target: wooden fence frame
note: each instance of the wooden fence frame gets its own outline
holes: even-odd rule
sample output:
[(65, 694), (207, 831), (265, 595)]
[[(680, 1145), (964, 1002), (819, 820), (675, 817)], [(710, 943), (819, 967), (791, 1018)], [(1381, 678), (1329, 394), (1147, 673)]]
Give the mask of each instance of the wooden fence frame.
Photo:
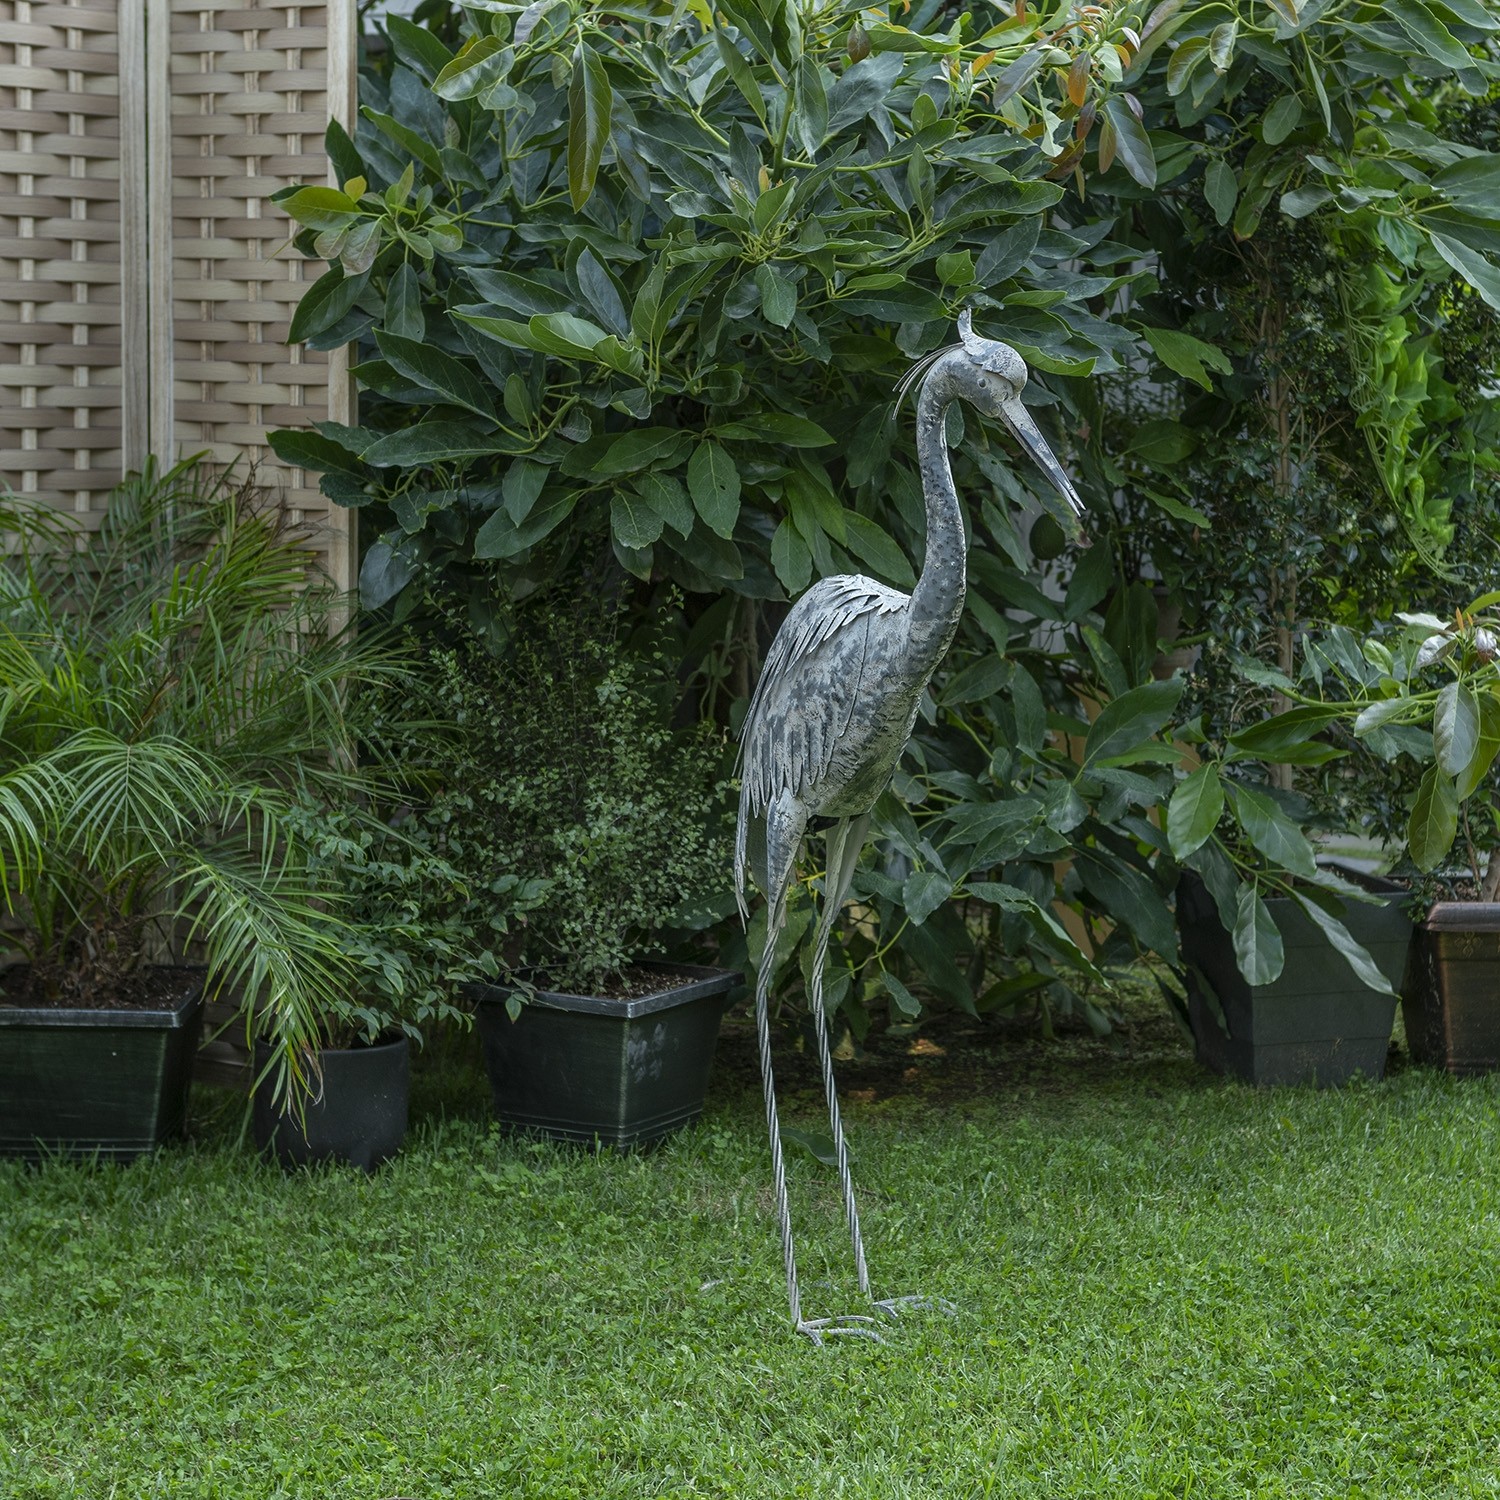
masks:
[(320, 269), (284, 246), (293, 227), (266, 199), (280, 185), (327, 175), (321, 137), (330, 117), (352, 131), (357, 109), (357, 0), (0, 0), (0, 485), (50, 502), (88, 522), (110, 487), (151, 453), (166, 460), (203, 449), (225, 464), (245, 457), (318, 533), (327, 569), (337, 585), (353, 588), (357, 565), (351, 513), (318, 495), (315, 478), (278, 462), (263, 442), (266, 428), (355, 419), (348, 350), (319, 355), (283, 343), (292, 307)]

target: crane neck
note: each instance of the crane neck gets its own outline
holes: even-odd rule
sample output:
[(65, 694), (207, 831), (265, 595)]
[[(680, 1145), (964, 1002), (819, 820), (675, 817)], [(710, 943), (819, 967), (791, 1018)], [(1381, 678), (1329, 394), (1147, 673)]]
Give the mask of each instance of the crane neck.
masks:
[(965, 600), (967, 543), (961, 508), (951, 472), (945, 426), (948, 409), (959, 394), (948, 359), (937, 362), (921, 384), (917, 401), (916, 439), (926, 515), (925, 560), (913, 594), (910, 615), (910, 644), (914, 666), (929, 677), (949, 647), (961, 617)]

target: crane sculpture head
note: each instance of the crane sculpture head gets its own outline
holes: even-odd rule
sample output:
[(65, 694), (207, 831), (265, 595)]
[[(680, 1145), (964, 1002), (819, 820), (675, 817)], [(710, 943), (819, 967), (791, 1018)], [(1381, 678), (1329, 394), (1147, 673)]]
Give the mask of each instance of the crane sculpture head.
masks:
[(1018, 351), (1003, 342), (986, 338), (973, 332), (971, 310), (965, 309), (958, 317), (959, 344), (942, 348), (920, 361), (906, 374), (898, 388), (897, 407), (911, 385), (923, 377), (946, 384), (951, 393), (965, 400), (983, 415), (1003, 422), (1068, 503), (1075, 515), (1083, 515), (1083, 505), (1072, 483), (1028, 413), (1020, 397), (1030, 373)]

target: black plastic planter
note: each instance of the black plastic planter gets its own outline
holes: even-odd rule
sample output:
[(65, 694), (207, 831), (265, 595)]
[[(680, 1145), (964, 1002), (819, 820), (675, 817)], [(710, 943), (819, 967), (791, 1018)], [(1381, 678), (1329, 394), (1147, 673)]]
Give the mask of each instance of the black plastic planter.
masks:
[[(1275, 898), (1267, 902), (1284, 941), (1285, 961), (1282, 974), (1272, 985), (1250, 986), (1239, 972), (1230, 935), (1221, 925), (1213, 899), (1196, 875), (1186, 871), (1178, 890), (1178, 919), (1189, 976), (1190, 1018), (1200, 1064), (1258, 1085), (1340, 1086), (1359, 1073), (1374, 1081), (1383, 1077), (1397, 999), (1364, 986), (1318, 928), (1291, 898)], [(1407, 892), (1393, 883), (1341, 870), (1388, 899), (1379, 907), (1350, 901), (1341, 919), (1395, 989), (1401, 987), (1414, 927), (1402, 906)], [(1224, 1027), (1197, 979), (1200, 972), (1220, 1003)]]
[(512, 991), (499, 985), (470, 985), (469, 995), (478, 1001), (479, 1027), (497, 1115), (505, 1126), (566, 1141), (630, 1148), (649, 1144), (700, 1116), (727, 994), (740, 979), (737, 973), (686, 965), (658, 965), (670, 987), (629, 1001), (539, 991), (512, 1022), (504, 1003)]
[(201, 1029), (202, 993), (195, 976), (194, 987), (178, 1003), (158, 1009), (14, 1008), (0, 1005), (0, 1154), (35, 1160), (58, 1154), (129, 1161), (181, 1134), (185, 1123), (192, 1065)]
[(1476, 902), (1436, 902), (1418, 931), (1411, 973), (1403, 994), (1403, 1013), (1409, 1048), (1415, 1061), (1444, 1068), (1457, 1075), (1479, 1074), (1500, 1069), (1500, 904)]
[[(300, 1123), (293, 1113), (283, 1113), (273, 1101), (269, 1080), (261, 1085), (254, 1097), (253, 1120), (255, 1142), (288, 1169), (323, 1161), (345, 1162), (370, 1172), (400, 1151), (407, 1130), (410, 1092), (410, 1056), (408, 1039), (404, 1036), (374, 1046), (320, 1051), (321, 1083), (315, 1080)], [(257, 1040), (255, 1052), (256, 1077), (262, 1076), (272, 1053), (264, 1041)]]

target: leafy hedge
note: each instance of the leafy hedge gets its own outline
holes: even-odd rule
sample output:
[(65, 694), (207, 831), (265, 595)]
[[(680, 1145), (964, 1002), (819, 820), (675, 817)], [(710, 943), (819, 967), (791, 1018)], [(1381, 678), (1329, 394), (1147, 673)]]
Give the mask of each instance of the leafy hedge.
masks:
[[(1435, 134), (1429, 98), (1480, 96), (1496, 77), (1493, 17), (1473, 0), (1404, 0), (1342, 8), (1291, 0), (963, 13), (920, 0), (895, 21), (852, 7), (807, 13), (783, 0), (613, 6), (484, 0), (448, 36), (393, 18), (385, 63), (365, 75), (358, 138), (331, 129), (328, 145), (344, 189), (306, 186), (282, 196), (303, 250), (333, 262), (300, 308), (293, 334), (319, 348), (357, 342), (362, 425), (276, 434), (280, 455), (323, 471), (325, 493), (366, 510), (365, 603), (408, 610), (435, 581), (468, 595), (477, 628), (494, 635), (493, 579), (520, 598), (605, 546), (647, 587), (673, 580), (695, 600), (694, 638), (718, 685), (742, 703), (774, 606), (820, 574), (858, 570), (907, 587), (922, 553), (922, 505), (909, 429), (891, 416), (891, 390), (912, 359), (944, 342), (964, 305), (984, 333), (1014, 343), (1035, 372), (1027, 393), (1063, 454), (1091, 467), (1094, 544), (1050, 591), (1035, 576), (1047, 529), (1029, 521), (1055, 504), (972, 417), (949, 420), (960, 489), (971, 505), (971, 604), (957, 648), (926, 705), (910, 764), (881, 808), (882, 867), (862, 877), (876, 922), (846, 932), (844, 984), (913, 1004), (902, 972), (965, 1003), (1002, 1003), (1039, 986), (1060, 998), (1079, 956), (1040, 914), (1059, 891), (1093, 927), (1103, 964), (1145, 948), (1173, 957), (1171, 852), (1152, 817), (1175, 785), (1169, 744), (1183, 685), (1150, 680), (1161, 627), (1151, 589), (1129, 569), (1129, 531), (1115, 529), (1112, 496), (1135, 497), (1171, 544), (1212, 519), (1180, 478), (1190, 392), (1237, 400), (1259, 381), (1250, 350), (1224, 351), (1216, 287), (1150, 301), (1160, 266), (1220, 230), (1235, 246), (1296, 214), (1344, 226), (1399, 274), (1456, 272), (1500, 304), (1500, 158)], [(1145, 391), (1146, 417), (1122, 433), (1100, 391)], [(1223, 508), (1226, 548), (1255, 535), (1256, 518)], [(999, 942), (1036, 972), (995, 959)]]

